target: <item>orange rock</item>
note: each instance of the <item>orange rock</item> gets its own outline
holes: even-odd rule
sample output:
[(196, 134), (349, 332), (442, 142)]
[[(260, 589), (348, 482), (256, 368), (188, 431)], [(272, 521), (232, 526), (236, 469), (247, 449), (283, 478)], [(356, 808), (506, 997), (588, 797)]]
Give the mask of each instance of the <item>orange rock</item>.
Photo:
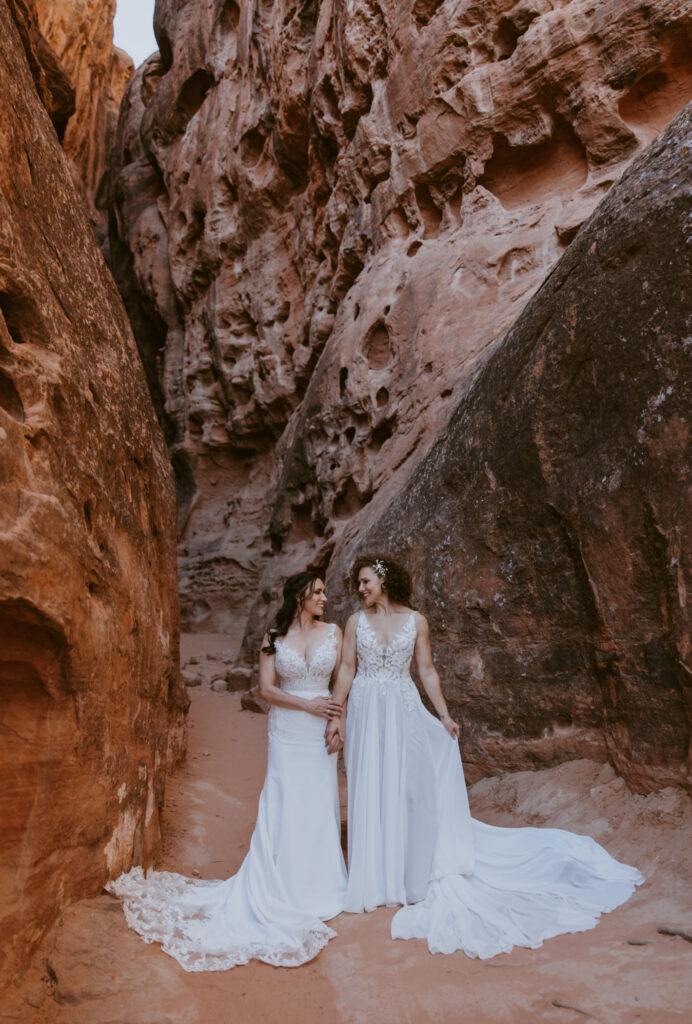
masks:
[(59, 144), (36, 91), (26, 54), (33, 42), (27, 36), (26, 5), (0, 4), (0, 80), (4, 102), (0, 139), (0, 555), (0, 943), (0, 984), (19, 968), (58, 912), (75, 898), (97, 893), (106, 880), (136, 861), (150, 862), (157, 848), (166, 771), (185, 751), (184, 716), (187, 701), (179, 674), (179, 640), (174, 541), (175, 495), (164, 442), (152, 409), (136, 348), (122, 304), (101, 256)]
[(76, 109), (66, 126), (63, 145), (72, 166), (74, 179), (84, 198), (100, 244), (104, 245), (107, 238), (107, 216), (101, 207), (99, 188), (108, 164), (108, 155), (113, 142), (121, 99), (134, 70), (132, 59), (122, 50), (113, 46), (113, 21), (117, 0), (34, 0), (41, 32), (56, 55), (75, 92)]
[(325, 557), (405, 483), (479, 366), (631, 159), (692, 95), (692, 73), (684, 6), (671, 0), (484, 3), (385, 0), (297, 5), (280, 0), (253, 17), (251, 7), (231, 0), (201, 5), (159, 0), (154, 20), (161, 53), (138, 69), (123, 104), (111, 183), (112, 266), (128, 308), (176, 469), (181, 515), (181, 590), (183, 617), (189, 629), (235, 629), (263, 619), (279, 578), (312, 558)]

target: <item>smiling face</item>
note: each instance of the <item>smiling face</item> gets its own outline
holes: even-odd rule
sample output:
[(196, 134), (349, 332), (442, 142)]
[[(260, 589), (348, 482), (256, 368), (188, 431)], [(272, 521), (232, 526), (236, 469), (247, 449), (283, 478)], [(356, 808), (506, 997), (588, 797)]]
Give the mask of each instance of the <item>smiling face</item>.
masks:
[(324, 582), (320, 579), (316, 579), (303, 597), (301, 602), (302, 610), (314, 617), (322, 617), (327, 599)]
[(382, 581), (372, 567), (365, 567), (360, 570), (358, 577), (358, 593), (366, 608), (373, 606), (383, 595)]

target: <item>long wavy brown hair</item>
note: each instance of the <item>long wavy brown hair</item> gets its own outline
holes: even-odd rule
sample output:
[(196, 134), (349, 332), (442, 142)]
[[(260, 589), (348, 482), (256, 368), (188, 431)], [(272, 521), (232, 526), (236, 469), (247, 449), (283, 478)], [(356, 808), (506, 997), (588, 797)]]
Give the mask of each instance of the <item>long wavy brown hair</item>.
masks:
[(268, 644), (261, 649), (263, 653), (274, 654), (276, 651), (275, 642), (277, 638), (285, 636), (298, 611), (303, 600), (312, 594), (317, 580), (324, 580), (325, 576), (324, 570), (320, 567), (308, 567), (307, 569), (291, 576), (285, 581), (283, 588), (283, 602), (276, 615), (273, 626), (268, 630)]

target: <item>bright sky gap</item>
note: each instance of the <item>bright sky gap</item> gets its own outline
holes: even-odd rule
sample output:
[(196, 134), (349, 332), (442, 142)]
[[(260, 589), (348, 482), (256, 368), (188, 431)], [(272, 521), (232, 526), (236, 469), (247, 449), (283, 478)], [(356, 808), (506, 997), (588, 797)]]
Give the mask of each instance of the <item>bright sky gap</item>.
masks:
[(136, 67), (140, 65), (145, 59), (158, 49), (153, 30), (154, 0), (117, 0), (117, 4), (114, 22), (114, 41), (115, 45), (125, 50), (133, 59)]

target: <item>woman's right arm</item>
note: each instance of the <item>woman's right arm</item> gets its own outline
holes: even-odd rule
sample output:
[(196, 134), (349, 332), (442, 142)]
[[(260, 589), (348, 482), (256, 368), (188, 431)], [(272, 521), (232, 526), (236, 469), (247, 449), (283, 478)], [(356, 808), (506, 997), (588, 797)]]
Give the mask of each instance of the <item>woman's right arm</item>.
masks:
[[(340, 718), (342, 707), (331, 697), (319, 697), (311, 699), (303, 698), (296, 694), (290, 694), (283, 690), (276, 684), (275, 655), (260, 649), (258, 689), (260, 697), (271, 705), (290, 709), (304, 711), (323, 718), (336, 719)], [(269, 644), (269, 638), (267, 633), (262, 642), (262, 649)]]
[(341, 653), (341, 658), (337, 672), (333, 693), (333, 699), (340, 708), (341, 713), (339, 717), (331, 717), (325, 733), (325, 740), (330, 754), (342, 747), (345, 737), (345, 717), (346, 701), (355, 675), (357, 662), (356, 633), (358, 614), (354, 614), (348, 620), (345, 628)]

